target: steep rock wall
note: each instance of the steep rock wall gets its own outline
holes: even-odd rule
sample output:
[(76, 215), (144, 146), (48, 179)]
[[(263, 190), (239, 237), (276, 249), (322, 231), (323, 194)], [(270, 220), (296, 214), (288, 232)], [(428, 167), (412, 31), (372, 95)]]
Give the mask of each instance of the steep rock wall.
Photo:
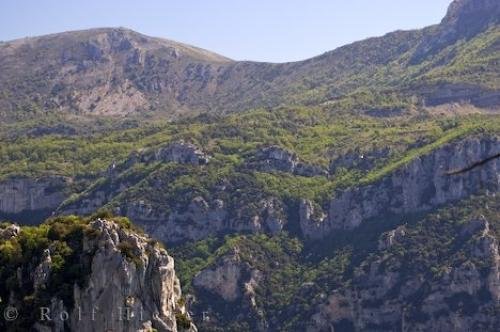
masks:
[(301, 224), (302, 232), (312, 238), (320, 238), (336, 230), (352, 230), (356, 228), (362, 223), (370, 219), (390, 215), (400, 215), (426, 211), (482, 192), (496, 193), (500, 188), (500, 160), (496, 158), (482, 165), (458, 174), (448, 174), (454, 171), (461, 170), (500, 153), (500, 143), (498, 137), (490, 136), (471, 138), (448, 144), (426, 155), (417, 158), (402, 168), (369, 185), (353, 188), (340, 193), (333, 198), (330, 203), (327, 217), (318, 219), (311, 218), (311, 208), (307, 203), (302, 203)]

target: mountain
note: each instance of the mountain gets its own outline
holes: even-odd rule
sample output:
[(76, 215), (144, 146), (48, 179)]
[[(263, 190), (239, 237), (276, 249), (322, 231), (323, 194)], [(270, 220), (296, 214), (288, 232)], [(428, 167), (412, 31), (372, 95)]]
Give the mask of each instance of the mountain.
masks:
[(396, 32), (348, 45), (314, 58), (299, 62), (278, 64), (251, 62), (237, 62), (201, 49), (171, 41), (150, 37), (122, 28), (93, 29), (11, 41), (0, 44), (0, 104), (4, 121), (30, 119), (40, 114), (56, 114), (92, 116), (165, 117), (170, 118), (203, 112), (226, 113), (261, 107), (273, 107), (281, 104), (308, 105), (355, 98), (358, 93), (369, 93), (379, 99), (389, 95), (397, 95), (398, 100), (406, 101), (413, 98), (427, 104), (439, 104), (456, 101), (467, 101), (482, 107), (497, 107), (499, 102), (498, 61), (498, 2), (491, 0), (453, 1), (441, 24), (421, 30)]
[[(69, 311), (72, 316), (66, 324), (71, 331), (111, 329), (176, 330), (225, 331), (500, 331), (500, 202), (499, 29), (498, 0), (453, 1), (442, 23), (421, 30), (396, 32), (354, 43), (305, 61), (280, 64), (233, 61), (211, 53), (174, 42), (147, 37), (125, 29), (96, 29), (8, 42), (0, 46), (0, 57), (3, 112), (0, 132), (0, 218), (11, 221), (0, 225), (0, 311), (12, 306), (24, 314), (50, 302), (51, 311)], [(75, 323), (75, 307), (139, 305), (145, 306), (146, 321), (125, 326), (108, 311), (92, 323)], [(22, 315), (22, 320), (0, 321), (1, 330), (61, 331), (61, 325), (39, 322), (35, 317)], [(155, 311), (163, 316), (154, 320)]]
[(106, 220), (101, 218), (87, 219), (67, 217), (52, 219), (37, 227), (21, 227), (11, 224), (1, 224), (0, 229), (0, 255), (2, 263), (0, 278), (3, 286), (0, 290), (2, 311), (11, 313), (0, 323), (2, 330), (66, 331), (70, 330), (85, 331), (108, 330), (131, 331), (197, 331), (184, 308), (179, 282), (175, 274), (173, 260), (158, 243), (133, 229), (127, 219)]
[[(96, 29), (85, 31), (79, 31), (34, 38), (27, 38), (6, 43), (1, 46), (0, 66), (1, 70), (0, 85), (5, 94), (1, 104), (5, 108), (22, 112), (35, 112), (39, 108), (43, 110), (59, 110), (77, 113), (117, 115), (148, 111), (158, 103), (174, 112), (188, 91), (197, 91), (206, 88), (204, 81), (201, 77), (206, 67), (217, 67), (231, 60), (204, 50), (171, 41), (148, 37), (126, 29)], [(201, 91), (198, 99), (206, 98), (205, 92)]]
[(498, 24), (500, 21), (499, 17), (500, 13), (500, 5), (495, 1), (481, 1), (457, 0), (452, 2), (445, 17), (443, 19), (440, 25), (427, 29), (424, 39), (418, 47), (413, 57), (412, 62), (417, 62), (428, 56), (438, 53), (441, 50), (455, 43), (461, 39), (469, 40), (478, 34)]

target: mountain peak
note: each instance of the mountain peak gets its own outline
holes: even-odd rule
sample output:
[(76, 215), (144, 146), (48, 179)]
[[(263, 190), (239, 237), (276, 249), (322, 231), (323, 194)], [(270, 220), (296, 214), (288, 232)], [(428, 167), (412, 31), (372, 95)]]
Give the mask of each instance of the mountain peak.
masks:
[(446, 15), (442, 21), (441, 25), (453, 26), (457, 29), (473, 34), (476, 33), (492, 24), (500, 22), (500, 1), (496, 0), (454, 0), (449, 7)]
[(41, 45), (52, 44), (56, 50), (65, 49), (72, 49), (91, 44), (91, 47), (96, 47), (106, 51), (112, 50), (120, 52), (139, 50), (150, 51), (168, 48), (170, 51), (174, 52), (176, 56), (185, 56), (198, 61), (202, 61), (220, 63), (231, 62), (232, 60), (226, 57), (204, 49), (168, 39), (148, 36), (124, 27), (100, 27), (90, 29), (69, 31), (40, 36), (31, 37), (18, 39), (6, 42), (4, 46), (12, 50), (24, 46), (28, 45), (35, 48)]
[(463, 39), (467, 40), (495, 25), (500, 22), (500, 0), (454, 0), (450, 5), (446, 15), (439, 25), (431, 27), (424, 36), (416, 51), (410, 60), (410, 64), (416, 64), (437, 53), (441, 50)]

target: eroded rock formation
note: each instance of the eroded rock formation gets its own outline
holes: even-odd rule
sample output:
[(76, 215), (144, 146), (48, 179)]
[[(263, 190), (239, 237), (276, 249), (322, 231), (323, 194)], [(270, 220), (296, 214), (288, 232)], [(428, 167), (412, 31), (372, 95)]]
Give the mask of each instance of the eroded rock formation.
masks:
[(497, 193), (500, 188), (500, 161), (495, 159), (485, 164), (466, 172), (453, 175), (448, 173), (464, 168), (498, 154), (500, 150), (500, 143), (498, 137), (491, 137), (471, 138), (447, 144), (428, 154), (415, 159), (405, 166), (371, 184), (354, 188), (338, 193), (330, 202), (328, 213), (328, 217), (321, 221), (321, 229), (325, 232), (319, 233), (313, 231), (318, 228), (318, 220), (301, 219), (302, 233), (322, 237), (335, 230), (352, 230), (372, 218), (390, 215), (397, 215), (410, 214), (425, 211), (480, 193)]
[[(82, 252), (79, 260), (84, 260), (89, 268), (84, 285), (74, 284), (72, 303), (65, 303), (61, 298), (53, 297), (49, 306), (40, 312), (40, 317), (32, 328), (37, 331), (51, 331), (55, 332), (68, 330), (85, 332), (98, 331), (160, 331), (164, 332), (187, 331), (196, 331), (195, 326), (191, 324), (182, 299), (180, 285), (174, 269), (174, 261), (160, 245), (148, 237), (126, 229), (112, 221), (98, 219), (90, 223), (90, 229), (82, 238)], [(31, 279), (36, 297), (51, 281), (54, 264), (50, 247), (44, 251), (41, 261), (34, 269)], [(22, 274), (18, 273), (19, 283), (23, 280)], [(12, 305), (20, 305), (13, 301)]]

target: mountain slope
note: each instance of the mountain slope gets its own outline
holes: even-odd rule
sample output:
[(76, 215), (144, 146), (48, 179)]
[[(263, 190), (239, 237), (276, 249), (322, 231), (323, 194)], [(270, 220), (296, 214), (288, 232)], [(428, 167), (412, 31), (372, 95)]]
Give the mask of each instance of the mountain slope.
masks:
[[(237, 62), (178, 43), (147, 37), (125, 29), (103, 29), (65, 33), (0, 45), (0, 65), (2, 116), (0, 131), (0, 218), (35, 225), (52, 215), (51, 220), (35, 227), (0, 226), (0, 311), (10, 304), (29, 312), (39, 304), (63, 297), (65, 303), (113, 305), (150, 303), (146, 314), (161, 310), (162, 321), (151, 320), (152, 328), (165, 325), (190, 328), (189, 315), (203, 331), (497, 331), (500, 327), (500, 255), (500, 181), (499, 50), (498, 1), (484, 0), (455, 0), (442, 24), (416, 31), (399, 31), (348, 45), (305, 61), (281, 64)], [(13, 329), (27, 329), (34, 324), (31, 316), (15, 322)], [(157, 240), (144, 236), (125, 219), (111, 215), (125, 215)], [(83, 325), (86, 330), (101, 330), (108, 320), (100, 316), (97, 324)], [(174, 273), (171, 260), (156, 240), (168, 245), (177, 265)], [(186, 301), (180, 298), (175, 275), (180, 277)], [(165, 292), (159, 291), (158, 279), (164, 280)], [(121, 322), (109, 328), (122, 330)], [(92, 216), (79, 219), (71, 214)]]
[(4, 110), (20, 113), (12, 115), (20, 119), (32, 112), (47, 110), (60, 110), (78, 114), (82, 113), (115, 115), (150, 111), (158, 103), (174, 112), (178, 106), (176, 99), (182, 100), (183, 90), (197, 90), (203, 87), (205, 83), (199, 76), (206, 67), (217, 67), (231, 60), (206, 51), (178, 43), (142, 35), (126, 29), (95, 29), (17, 40), (3, 44), (0, 48), (0, 89), (4, 92), (0, 104)]
[[(170, 118), (199, 112), (224, 113), (285, 104), (313, 104), (348, 101), (362, 92), (381, 98), (391, 94), (404, 104), (418, 103), (437, 104), (456, 101), (467, 101), (482, 107), (497, 107), (499, 102), (498, 44), (499, 40), (498, 20), (499, 3), (491, 0), (456, 0), (450, 7), (448, 14), (439, 25), (416, 31), (400, 31), (348, 45), (308, 60), (293, 63), (275, 64), (251, 62), (235, 62), (218, 55), (183, 44), (145, 36), (126, 29), (94, 29), (12, 41), (0, 45), (0, 109), (2, 118), (16, 121), (33, 118), (38, 114), (57, 114), (127, 116), (143, 118), (159, 116)], [(475, 58), (469, 58), (472, 46)]]

